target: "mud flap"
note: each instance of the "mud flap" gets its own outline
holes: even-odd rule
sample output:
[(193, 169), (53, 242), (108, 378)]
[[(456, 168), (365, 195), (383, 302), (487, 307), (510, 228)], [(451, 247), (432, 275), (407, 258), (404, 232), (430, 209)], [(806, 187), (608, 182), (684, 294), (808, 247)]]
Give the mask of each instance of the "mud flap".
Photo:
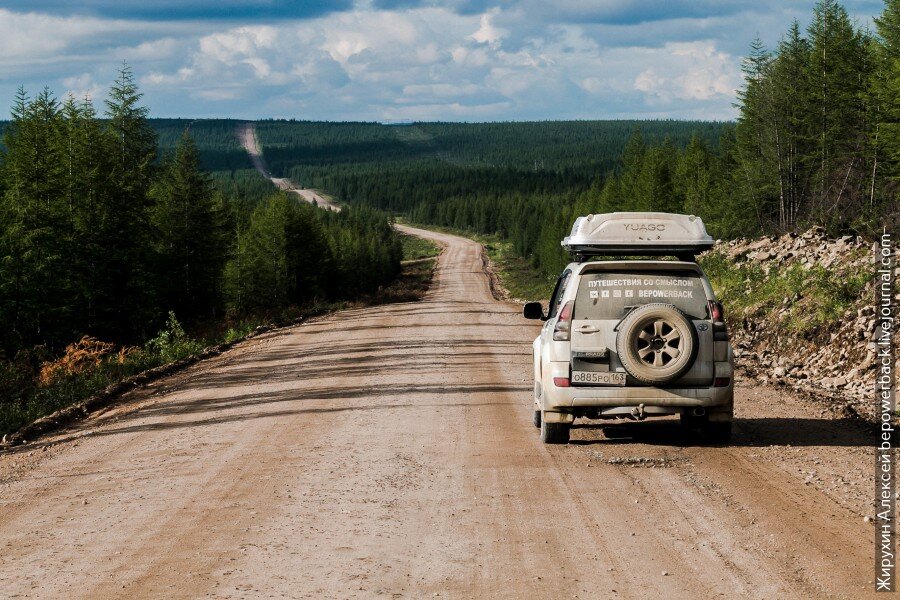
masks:
[(557, 412), (543, 411), (542, 416), (542, 420), (547, 423), (561, 423), (572, 424), (575, 418), (573, 414), (569, 413)]

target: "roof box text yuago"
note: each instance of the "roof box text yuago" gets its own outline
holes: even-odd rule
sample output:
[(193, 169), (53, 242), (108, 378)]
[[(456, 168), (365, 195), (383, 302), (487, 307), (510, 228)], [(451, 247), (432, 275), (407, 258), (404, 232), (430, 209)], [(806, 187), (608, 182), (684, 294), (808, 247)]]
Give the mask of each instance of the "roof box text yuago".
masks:
[(614, 213), (589, 215), (577, 218), (570, 234), (561, 243), (572, 254), (581, 256), (626, 254), (641, 255), (695, 254), (711, 248), (714, 244), (713, 238), (707, 233), (702, 219), (696, 216), (656, 212), (618, 212)]

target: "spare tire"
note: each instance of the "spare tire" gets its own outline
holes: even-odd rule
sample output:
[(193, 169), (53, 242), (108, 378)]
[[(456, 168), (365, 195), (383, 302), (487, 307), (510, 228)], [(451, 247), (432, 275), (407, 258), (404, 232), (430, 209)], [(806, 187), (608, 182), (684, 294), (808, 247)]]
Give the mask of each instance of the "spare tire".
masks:
[(689, 370), (696, 358), (699, 346), (697, 332), (689, 318), (672, 304), (651, 303), (632, 310), (619, 324), (616, 344), (619, 360), (630, 375), (639, 381), (648, 384), (661, 384), (676, 380)]

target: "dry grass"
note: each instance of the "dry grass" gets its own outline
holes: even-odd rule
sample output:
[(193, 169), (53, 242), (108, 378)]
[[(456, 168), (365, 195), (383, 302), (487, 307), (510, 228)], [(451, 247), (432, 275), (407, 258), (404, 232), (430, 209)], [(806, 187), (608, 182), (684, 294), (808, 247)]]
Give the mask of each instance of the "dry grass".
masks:
[(112, 361), (123, 365), (128, 355), (138, 349), (131, 347), (123, 347), (116, 351), (114, 344), (101, 341), (91, 336), (84, 336), (78, 341), (67, 346), (63, 355), (55, 360), (44, 362), (40, 367), (37, 383), (41, 386), (48, 386), (65, 377), (87, 373), (99, 368), (103, 363)]

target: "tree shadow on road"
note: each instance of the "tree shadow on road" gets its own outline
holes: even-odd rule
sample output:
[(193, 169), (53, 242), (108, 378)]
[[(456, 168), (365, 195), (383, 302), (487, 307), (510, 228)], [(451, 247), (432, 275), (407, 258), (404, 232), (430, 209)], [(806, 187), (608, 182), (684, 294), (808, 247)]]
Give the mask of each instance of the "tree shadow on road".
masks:
[(684, 447), (712, 445), (739, 447), (791, 446), (800, 447), (870, 447), (876, 444), (877, 436), (872, 426), (857, 419), (845, 418), (836, 419), (792, 418), (773, 417), (769, 418), (735, 418), (732, 440), (726, 444), (713, 444), (703, 439), (699, 432), (687, 430), (676, 420), (670, 419), (656, 421), (576, 424), (572, 429), (585, 430), (585, 435), (579, 435), (569, 443), (577, 445), (646, 444)]
[[(258, 419), (267, 419), (306, 415), (311, 419), (316, 416), (358, 412), (407, 410), (421, 412), (425, 419), (442, 409), (488, 409), (500, 406), (519, 406), (518, 402), (501, 400), (507, 394), (519, 394), (532, 388), (526, 386), (509, 385), (472, 384), (467, 386), (424, 384), (394, 385), (383, 390), (369, 385), (335, 389), (315, 389), (307, 391), (288, 389), (275, 392), (241, 394), (225, 397), (165, 401), (128, 414), (118, 416), (107, 428), (92, 431), (91, 436), (107, 436), (152, 431), (178, 430), (225, 424)], [(75, 431), (52, 442), (59, 443), (79, 438), (81, 434)], [(472, 397), (488, 398), (477, 401)]]

